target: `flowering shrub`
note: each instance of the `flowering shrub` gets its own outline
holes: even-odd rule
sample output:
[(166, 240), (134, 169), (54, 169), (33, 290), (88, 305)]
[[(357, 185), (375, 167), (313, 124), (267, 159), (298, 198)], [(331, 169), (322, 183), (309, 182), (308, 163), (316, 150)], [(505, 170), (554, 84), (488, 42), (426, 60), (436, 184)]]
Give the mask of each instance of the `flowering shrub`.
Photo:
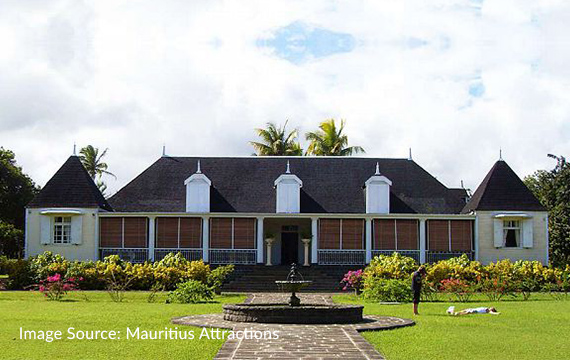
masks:
[(471, 282), (475, 281), (477, 277), (482, 275), (484, 268), (481, 263), (474, 261), (470, 261), (466, 254), (461, 255), (463, 256), (440, 261), (426, 268), (427, 272), (426, 280), (434, 283), (435, 284), (440, 284), (442, 280), (451, 278), (465, 280), (463, 281)]
[(361, 269), (354, 271), (348, 271), (344, 276), (340, 283), (343, 287), (344, 292), (349, 289), (354, 290), (355, 294), (359, 295), (362, 289), (363, 271)]
[(410, 274), (417, 269), (418, 265), (413, 258), (403, 256), (396, 252), (389, 256), (381, 255), (373, 258), (369, 265), (366, 267), (364, 277), (368, 279), (372, 277), (386, 279), (396, 279), (405, 280), (409, 279)]
[[(37, 289), (49, 300), (60, 301), (65, 294), (69, 291), (73, 291), (78, 289), (77, 283), (75, 278), (66, 278), (62, 277), (59, 273), (54, 274), (56, 275), (48, 276), (46, 280), (40, 280), (39, 284), (37, 285)], [(82, 278), (79, 278), (78, 281), (82, 281)]]
[(503, 297), (508, 295), (513, 296), (514, 294), (513, 287), (514, 283), (507, 280), (503, 278), (479, 278), (476, 286), (475, 286), (477, 290), (484, 293), (488, 297), (489, 301), (500, 301)]
[(463, 280), (459, 279), (449, 278), (451, 279), (445, 279), (440, 282), (440, 289), (442, 292), (454, 295), (458, 302), (467, 302), (470, 298), (473, 292), (471, 286)]

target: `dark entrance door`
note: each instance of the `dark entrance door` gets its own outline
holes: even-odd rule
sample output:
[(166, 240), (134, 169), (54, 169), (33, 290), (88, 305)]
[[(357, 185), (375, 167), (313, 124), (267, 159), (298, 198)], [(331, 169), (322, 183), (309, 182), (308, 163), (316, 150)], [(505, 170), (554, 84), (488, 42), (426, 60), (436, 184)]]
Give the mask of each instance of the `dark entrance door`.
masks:
[(281, 265), (289, 265), (293, 263), (298, 263), (298, 233), (294, 232), (283, 232), (281, 235)]

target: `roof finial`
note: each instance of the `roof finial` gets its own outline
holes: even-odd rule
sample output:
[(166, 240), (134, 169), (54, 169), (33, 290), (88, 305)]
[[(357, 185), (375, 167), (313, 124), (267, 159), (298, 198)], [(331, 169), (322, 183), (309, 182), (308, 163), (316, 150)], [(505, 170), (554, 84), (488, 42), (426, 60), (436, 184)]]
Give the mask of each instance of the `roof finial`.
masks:
[(499, 154), (499, 161), (503, 161), (502, 154), (502, 150), (500, 147)]
[(197, 165), (197, 169), (196, 173), (200, 174), (201, 172), (201, 165), (200, 160), (198, 160)]
[(73, 148), (73, 156), (76, 156), (76, 144), (74, 141)]
[(287, 164), (286, 172), (287, 174), (291, 173), (290, 170), (290, 164), (288, 159)]
[(164, 143), (163, 142), (162, 152), (162, 156), (165, 157), (166, 155), (166, 147)]
[(461, 182), (461, 188), (464, 189), (464, 183), (462, 179)]
[(409, 161), (413, 160), (412, 157), (412, 149), (410, 146), (409, 151), (409, 155), (408, 160), (411, 160)]
[(379, 164), (377, 161), (376, 166), (375, 175), (380, 175)]

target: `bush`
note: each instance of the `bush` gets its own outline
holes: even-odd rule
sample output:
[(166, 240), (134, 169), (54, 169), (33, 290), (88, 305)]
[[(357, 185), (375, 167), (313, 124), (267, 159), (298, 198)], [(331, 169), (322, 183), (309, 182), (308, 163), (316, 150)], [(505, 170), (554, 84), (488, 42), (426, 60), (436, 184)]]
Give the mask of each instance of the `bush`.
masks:
[(221, 287), (225, 281), (228, 276), (234, 271), (234, 265), (228, 265), (224, 266), (219, 266), (217, 267), (209, 273), (207, 279), (207, 283), (214, 291), (217, 294), (221, 293)]
[(363, 297), (369, 300), (391, 302), (410, 302), (414, 298), (410, 286), (410, 282), (405, 280), (391, 279), (385, 279), (369, 277), (365, 280), (365, 284), (363, 292)]
[(349, 289), (353, 289), (356, 295), (360, 294), (362, 289), (363, 271), (360, 269), (356, 271), (348, 271), (344, 276), (340, 283), (345, 291)]
[(476, 286), (476, 290), (484, 293), (488, 297), (489, 301), (499, 301), (505, 296), (514, 296), (514, 290), (515, 286), (522, 286), (522, 284), (518, 284), (499, 278), (485, 278), (480, 280)]
[(373, 258), (370, 264), (366, 267), (364, 275), (365, 279), (369, 278), (396, 279), (405, 280), (409, 279), (411, 273), (417, 269), (418, 265), (413, 258), (403, 256), (396, 252), (389, 256), (381, 255)]
[(440, 282), (440, 289), (442, 292), (454, 295), (458, 302), (466, 302), (470, 299), (473, 292), (472, 287), (468, 283), (463, 280), (459, 279), (449, 278), (451, 279), (445, 279)]
[(181, 304), (196, 303), (210, 301), (213, 299), (213, 289), (203, 283), (196, 280), (191, 280), (179, 284), (176, 290), (170, 292), (166, 301), (168, 303), (183, 303)]
[[(58, 273), (52, 276), (48, 276), (46, 280), (41, 280), (36, 286), (39, 291), (49, 300), (60, 301), (64, 295), (66, 295), (68, 291), (73, 291), (78, 289), (77, 283), (75, 278), (65, 278)], [(83, 280), (80, 277), (78, 280), (79, 281)]]
[(30, 269), (30, 263), (28, 260), (20, 259), (9, 259), (5, 258), (0, 259), (0, 273), (8, 275), (8, 280), (6, 286), (7, 290), (20, 290), (25, 289), (29, 287), (35, 283), (35, 276), (34, 272)]
[(466, 254), (461, 255), (463, 256), (440, 261), (426, 268), (426, 280), (435, 284), (441, 284), (441, 281), (452, 278), (455, 279), (460, 279), (467, 282), (473, 282), (483, 274), (483, 266), (478, 261), (470, 261)]

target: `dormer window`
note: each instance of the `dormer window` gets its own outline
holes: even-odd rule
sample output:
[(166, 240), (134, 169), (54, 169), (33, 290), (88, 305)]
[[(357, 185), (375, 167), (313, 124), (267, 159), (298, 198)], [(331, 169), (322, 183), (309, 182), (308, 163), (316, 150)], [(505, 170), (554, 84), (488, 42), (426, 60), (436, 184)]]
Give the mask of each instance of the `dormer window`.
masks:
[(201, 172), (200, 161), (198, 161), (197, 167), (197, 171), (184, 182), (186, 189), (186, 212), (201, 213), (206, 213), (210, 212), (210, 192), (211, 182), (208, 177)]
[(389, 179), (381, 174), (379, 168), (378, 162), (376, 165), (376, 173), (366, 181), (365, 185), (366, 207), (366, 213), (386, 214), (390, 212), (390, 190), (392, 183)]
[(276, 189), (276, 213), (300, 213), (300, 189), (304, 183), (295, 175), (291, 174), (289, 162), (287, 162), (287, 166), (286, 173), (281, 175), (275, 180), (274, 185)]

